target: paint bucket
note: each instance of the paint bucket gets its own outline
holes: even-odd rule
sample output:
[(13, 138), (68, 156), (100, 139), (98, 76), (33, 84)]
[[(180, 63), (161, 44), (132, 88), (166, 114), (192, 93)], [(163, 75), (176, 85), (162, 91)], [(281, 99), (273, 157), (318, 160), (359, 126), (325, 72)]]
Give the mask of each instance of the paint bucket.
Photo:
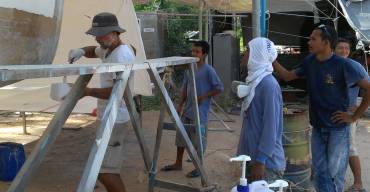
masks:
[(14, 179), (21, 168), (25, 161), (25, 154), (24, 149), (22, 144), (7, 142), (5, 143), (0, 143), (0, 180), (3, 181), (11, 181)]
[(67, 83), (52, 83), (50, 89), (50, 98), (56, 101), (60, 101), (64, 100), (65, 97), (69, 92), (71, 90), (71, 86)]

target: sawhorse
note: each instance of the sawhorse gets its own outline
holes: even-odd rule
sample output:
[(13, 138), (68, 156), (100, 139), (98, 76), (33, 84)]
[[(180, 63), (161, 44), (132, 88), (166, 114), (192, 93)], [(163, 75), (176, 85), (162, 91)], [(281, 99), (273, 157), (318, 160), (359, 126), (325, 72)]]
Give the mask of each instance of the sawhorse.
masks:
[[(193, 80), (191, 84), (194, 91), (194, 96), (196, 102), (196, 92), (194, 74), (194, 70), (195, 58), (188, 58), (173, 57), (169, 58), (156, 59), (135, 63), (122, 63), (88, 64), (72, 65), (68, 64), (60, 65), (22, 65), (0, 66), (0, 81), (18, 80), (27, 79), (79, 75), (74, 85), (49, 124), (39, 141), (23, 166), (9, 188), (7, 192), (24, 192), (31, 177), (36, 171), (40, 165), (50, 147), (60, 133), (63, 126), (78, 101), (83, 95), (83, 93), (93, 74), (100, 73), (117, 73), (117, 78), (113, 87), (112, 92), (99, 127), (84, 170), (82, 178), (77, 189), (78, 192), (89, 192), (93, 191), (97, 178), (113, 128), (116, 119), (119, 103), (123, 97), (126, 103), (134, 130), (138, 140), (146, 168), (149, 173), (149, 191), (153, 191), (154, 187), (166, 188), (176, 191), (211, 191), (216, 188), (209, 183), (202, 161), (202, 152), (199, 159), (196, 151), (191, 142), (180, 119), (159, 75), (157, 68), (171, 66), (188, 64), (190, 67), (191, 75)], [(144, 137), (139, 115), (136, 110), (135, 103), (130, 89), (126, 89), (131, 72), (137, 70), (147, 70), (152, 77), (162, 99), (161, 116), (159, 122), (160, 126), (163, 122), (163, 112), (166, 108), (174, 119), (178, 129), (186, 144), (186, 148), (192, 159), (195, 167), (201, 172), (202, 188), (196, 188), (167, 181), (156, 180), (155, 175), (157, 168), (158, 151), (160, 146), (161, 131), (158, 127), (157, 139), (153, 159), (150, 158), (150, 154)], [(199, 127), (199, 112), (195, 101), (197, 129), (200, 141)], [(200, 145), (199, 151), (202, 151), (202, 146)]]

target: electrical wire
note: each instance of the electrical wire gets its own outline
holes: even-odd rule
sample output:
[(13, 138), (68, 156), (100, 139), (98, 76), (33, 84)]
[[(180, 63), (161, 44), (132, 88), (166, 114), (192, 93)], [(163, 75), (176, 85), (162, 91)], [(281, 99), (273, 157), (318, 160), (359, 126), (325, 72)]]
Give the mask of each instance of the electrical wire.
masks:
[(292, 16), (303, 17), (312, 18), (316, 18), (328, 20), (333, 20), (336, 18), (331, 18), (316, 16), (305, 15), (299, 14), (288, 13), (274, 12), (270, 12), (271, 14), (282, 15)]
[[(292, 34), (281, 32), (269, 30), (269, 31), (267, 32), (272, 33), (288, 36), (297, 37), (307, 39), (309, 39), (309, 37), (302, 36), (298, 35)], [(233, 24), (225, 22), (219, 21), (214, 21), (214, 22), (222, 24), (227, 24), (231, 25), (229, 24), (233, 25)], [(256, 27), (250, 27), (241, 25), (241, 28), (248, 29), (253, 29)]]

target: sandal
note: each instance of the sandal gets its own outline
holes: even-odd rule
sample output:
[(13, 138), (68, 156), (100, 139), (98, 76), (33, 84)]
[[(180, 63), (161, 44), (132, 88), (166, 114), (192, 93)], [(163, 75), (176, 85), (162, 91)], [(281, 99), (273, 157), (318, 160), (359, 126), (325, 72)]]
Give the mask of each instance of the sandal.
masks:
[(352, 186), (347, 189), (346, 191), (349, 192), (366, 192), (366, 189), (362, 188), (361, 189), (355, 188), (356, 187), (352, 185)]
[(188, 178), (195, 178), (200, 176), (200, 174), (198, 170), (196, 169), (190, 172), (185, 176)]
[(167, 171), (165, 172), (170, 171), (178, 171), (182, 170), (181, 166), (180, 168), (173, 165), (167, 165), (165, 166), (160, 170), (163, 171)]

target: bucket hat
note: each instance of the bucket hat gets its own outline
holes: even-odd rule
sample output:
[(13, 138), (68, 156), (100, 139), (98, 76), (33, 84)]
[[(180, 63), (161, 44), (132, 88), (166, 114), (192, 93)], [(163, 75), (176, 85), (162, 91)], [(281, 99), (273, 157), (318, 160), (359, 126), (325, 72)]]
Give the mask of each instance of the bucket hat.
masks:
[(111, 32), (116, 32), (123, 33), (127, 30), (121, 28), (118, 23), (118, 21), (115, 15), (111, 13), (103, 12), (105, 13), (100, 13), (94, 16), (92, 23), (92, 27), (85, 33), (87, 34), (95, 36), (102, 36), (107, 34)]

